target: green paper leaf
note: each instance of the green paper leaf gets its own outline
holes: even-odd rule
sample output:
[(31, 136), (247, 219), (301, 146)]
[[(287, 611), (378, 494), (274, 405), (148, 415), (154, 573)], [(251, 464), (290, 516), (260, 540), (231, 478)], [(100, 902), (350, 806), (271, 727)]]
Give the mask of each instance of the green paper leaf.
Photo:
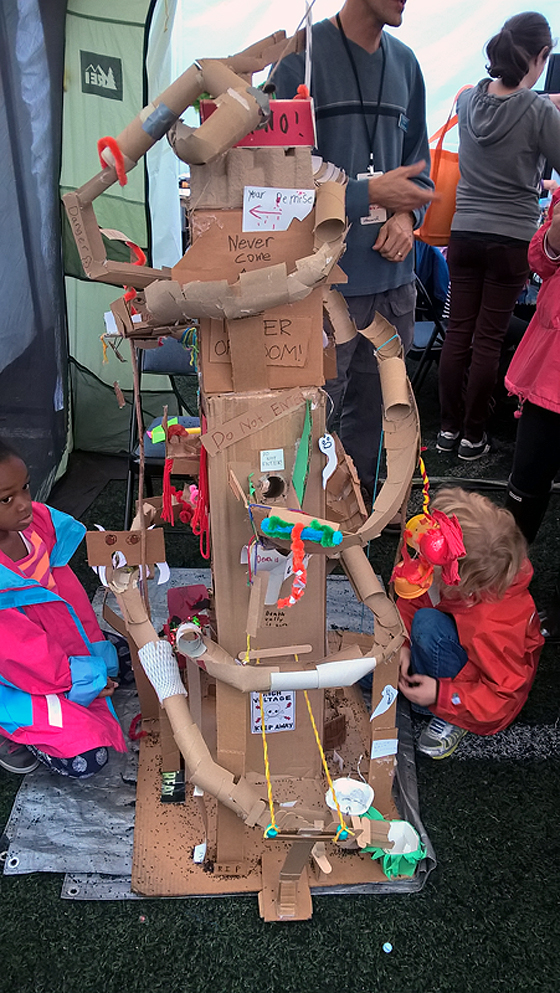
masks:
[(292, 483), (301, 506), (303, 502), (308, 474), (311, 455), (311, 436), (312, 430), (311, 403), (307, 400), (304, 423), (292, 475)]

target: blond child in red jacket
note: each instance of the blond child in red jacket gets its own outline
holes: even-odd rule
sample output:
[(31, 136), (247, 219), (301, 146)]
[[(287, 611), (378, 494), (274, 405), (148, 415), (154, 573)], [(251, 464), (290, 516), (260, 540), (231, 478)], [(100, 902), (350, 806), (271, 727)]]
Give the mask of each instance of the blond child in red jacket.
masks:
[[(409, 633), (409, 644), (402, 647), (399, 689), (417, 707), (432, 715), (419, 740), (418, 749), (433, 758), (445, 758), (453, 752), (467, 731), (482, 735), (494, 734), (510, 724), (524, 705), (533, 681), (543, 640), (535, 605), (528, 588), (533, 572), (527, 556), (526, 543), (511, 514), (480, 494), (447, 487), (437, 493), (430, 507), (459, 524), (465, 553), (458, 560), (451, 586), (441, 579), (442, 570), (434, 569), (432, 586), (419, 596), (405, 586), (397, 604)], [(443, 574), (449, 582), (450, 573), (444, 569)]]

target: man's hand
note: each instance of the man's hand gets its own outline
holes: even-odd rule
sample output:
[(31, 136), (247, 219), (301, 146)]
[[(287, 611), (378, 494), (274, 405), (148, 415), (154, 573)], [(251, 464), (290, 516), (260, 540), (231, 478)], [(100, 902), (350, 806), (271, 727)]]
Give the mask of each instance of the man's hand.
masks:
[(399, 213), (392, 215), (380, 229), (377, 240), (373, 247), (382, 256), (389, 261), (397, 263), (402, 262), (410, 252), (414, 243), (413, 230), (413, 219), (411, 213)]
[(418, 674), (410, 674), (410, 648), (402, 646), (400, 656), (400, 672), (398, 688), (409, 701), (419, 706), (428, 707), (433, 706), (437, 701), (438, 682), (435, 678)]
[(420, 174), (424, 170), (426, 163), (424, 159), (410, 166), (402, 166), (376, 177), (371, 177), (368, 182), (369, 198), (370, 204), (379, 205), (396, 212), (406, 212), (420, 208), (438, 198), (434, 191), (423, 188), (412, 182), (411, 178)]

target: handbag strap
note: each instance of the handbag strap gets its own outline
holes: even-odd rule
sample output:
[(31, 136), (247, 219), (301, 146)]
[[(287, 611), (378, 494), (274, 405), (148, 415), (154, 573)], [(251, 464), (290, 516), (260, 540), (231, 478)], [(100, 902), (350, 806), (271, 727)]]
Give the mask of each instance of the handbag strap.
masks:
[(429, 145), (436, 141), (442, 142), (446, 133), (458, 123), (458, 114), (452, 114), (460, 95), (465, 91), (472, 88), (472, 84), (466, 84), (456, 94), (452, 103), (448, 118), (445, 124), (436, 131), (429, 139)]
[(472, 88), (472, 84), (465, 84), (457, 93), (452, 103), (448, 118), (446, 122), (429, 140), (429, 145), (437, 140), (432, 166), (431, 177), (436, 183), (443, 147), (443, 143), (445, 136), (458, 122), (458, 117), (457, 113), (453, 113), (459, 96), (465, 91)]

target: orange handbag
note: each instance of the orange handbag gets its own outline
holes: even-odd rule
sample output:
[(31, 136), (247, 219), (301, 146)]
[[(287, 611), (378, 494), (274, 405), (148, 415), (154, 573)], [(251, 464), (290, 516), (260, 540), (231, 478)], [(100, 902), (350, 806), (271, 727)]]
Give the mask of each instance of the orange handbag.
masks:
[(457, 113), (453, 114), (457, 99), (463, 91), (472, 87), (468, 84), (460, 90), (454, 99), (447, 122), (429, 139), (429, 144), (437, 142), (435, 148), (430, 149), (431, 163), (431, 176), (438, 199), (431, 202), (427, 210), (421, 227), (414, 232), (417, 238), (430, 245), (437, 247), (448, 246), (452, 219), (455, 212), (456, 190), (460, 175), (458, 153), (443, 149), (443, 144), (446, 134), (459, 123)]

